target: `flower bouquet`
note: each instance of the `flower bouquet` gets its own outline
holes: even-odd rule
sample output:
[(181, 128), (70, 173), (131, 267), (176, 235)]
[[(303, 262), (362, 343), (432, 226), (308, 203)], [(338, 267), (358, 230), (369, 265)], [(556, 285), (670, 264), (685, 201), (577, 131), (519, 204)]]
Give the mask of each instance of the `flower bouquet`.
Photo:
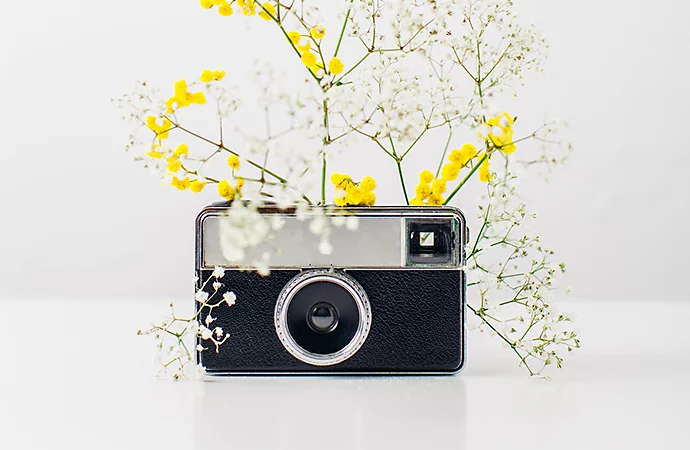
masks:
[[(257, 61), (252, 71), (187, 68), (193, 75), (174, 82), (171, 89), (159, 90), (142, 81), (118, 102), (134, 129), (127, 146), (135, 160), (182, 193), (208, 193), (231, 202), (221, 240), (224, 256), (266, 276), (271, 270), (271, 252), (249, 261), (251, 249), (268, 241), (280, 225), (258, 213), (258, 208), (266, 202), (304, 214), (318, 205), (331, 212), (343, 207), (394, 204), (421, 207), (455, 204), (477, 219), (466, 249), (469, 309), (473, 327), (496, 336), (530, 375), (543, 375), (547, 367), (561, 367), (564, 353), (580, 346), (577, 335), (568, 327), (570, 319), (552, 307), (557, 278), (566, 270), (540, 238), (525, 229), (534, 218), (520, 198), (516, 182), (522, 177), (548, 174), (565, 159), (571, 147), (557, 137), (558, 122), (545, 122), (529, 129), (521, 125), (533, 111), (507, 111), (528, 73), (541, 70), (548, 46), (533, 27), (520, 22), (509, 0), (341, 0), (327, 4), (314, 0), (201, 0), (200, 6), (223, 27), (244, 26), (282, 58), (282, 65), (272, 60)], [(208, 279), (200, 281), (196, 299), (206, 317), (177, 315), (172, 304), (172, 317), (141, 332), (156, 337), (164, 369), (178, 379), (195, 366), (194, 351), (215, 351), (232, 337), (232, 331), (213, 326), (213, 309), (230, 308), (242, 299), (227, 291), (220, 302), (206, 288), (218, 291), (223, 270), (220, 266)], [(357, 224), (344, 217), (310, 213), (306, 219), (323, 255), (332, 251), (329, 239), (335, 226), (355, 229)], [(458, 198), (467, 189), (482, 190), (478, 201)], [(208, 345), (192, 343), (195, 336)]]

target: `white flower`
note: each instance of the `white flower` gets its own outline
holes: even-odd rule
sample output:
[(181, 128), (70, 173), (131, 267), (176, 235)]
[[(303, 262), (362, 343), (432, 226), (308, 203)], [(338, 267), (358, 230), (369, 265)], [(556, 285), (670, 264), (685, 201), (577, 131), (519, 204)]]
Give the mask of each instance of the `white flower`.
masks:
[(215, 335), (216, 333), (216, 339), (221, 339), (223, 335), (223, 330), (221, 327), (216, 327), (214, 330)]
[(319, 245), (319, 252), (323, 255), (328, 255), (332, 254), (333, 250), (333, 246), (331, 244), (328, 240), (322, 240)]
[(354, 216), (349, 216), (346, 221), (346, 228), (351, 231), (353, 231), (357, 230), (359, 225), (359, 221), (358, 217)]
[(209, 295), (208, 293), (202, 290), (200, 290), (196, 292), (195, 296), (195, 300), (200, 303), (204, 303), (208, 301)]
[(227, 292), (223, 294), (223, 301), (225, 301), (229, 307), (235, 305), (236, 301), (236, 294), (233, 292)]
[(225, 274), (225, 270), (223, 267), (217, 266), (216, 266), (213, 271), (212, 276), (216, 278), (223, 278)]
[(198, 344), (196, 348), (196, 349), (198, 352), (202, 352), (203, 351), (207, 349), (200, 344)]
[(212, 285), (215, 291), (219, 290), (222, 286), (223, 284), (219, 282), (215, 281)]
[(204, 321), (207, 326), (210, 326), (211, 323), (216, 320), (215, 318), (210, 315), (212, 314), (208, 314), (205, 320)]
[(201, 325), (199, 329), (201, 338), (205, 340), (211, 339), (213, 335), (213, 332), (208, 328), (202, 325)]

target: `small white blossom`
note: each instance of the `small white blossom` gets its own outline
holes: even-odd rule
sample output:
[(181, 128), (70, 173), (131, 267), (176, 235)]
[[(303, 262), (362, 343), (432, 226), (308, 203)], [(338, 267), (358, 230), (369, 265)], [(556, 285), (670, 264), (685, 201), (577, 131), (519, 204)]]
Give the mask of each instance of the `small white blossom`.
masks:
[(220, 327), (216, 327), (214, 330), (215, 336), (216, 334), (216, 339), (221, 339), (223, 335), (223, 329)]
[(216, 320), (216, 318), (212, 317), (211, 314), (208, 314), (205, 319), (204, 321), (206, 325), (206, 326), (210, 326), (212, 322)]
[(223, 301), (225, 301), (228, 306), (231, 306), (235, 305), (236, 301), (236, 294), (233, 292), (227, 292), (223, 294)]
[(199, 327), (200, 336), (203, 340), (207, 340), (212, 338), (213, 336), (213, 332), (208, 328), (202, 325)]
[(225, 274), (225, 270), (223, 267), (217, 266), (216, 266), (213, 271), (212, 276), (215, 278), (223, 278)]
[(215, 291), (218, 291), (223, 285), (223, 284), (217, 281), (212, 284), (212, 285)]
[(195, 296), (195, 300), (200, 303), (204, 303), (208, 301), (209, 295), (208, 293), (202, 290), (200, 290), (196, 292)]

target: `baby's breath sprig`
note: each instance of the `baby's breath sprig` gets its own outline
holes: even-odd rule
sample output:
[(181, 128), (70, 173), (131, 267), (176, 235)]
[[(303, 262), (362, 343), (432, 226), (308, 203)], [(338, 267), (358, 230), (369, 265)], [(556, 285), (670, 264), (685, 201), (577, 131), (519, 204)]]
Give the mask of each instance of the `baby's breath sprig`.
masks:
[[(212, 273), (203, 283), (195, 295), (195, 299), (198, 305), (195, 314), (180, 317), (176, 312), (174, 303), (170, 303), (170, 317), (158, 324), (152, 324), (150, 328), (144, 331), (138, 330), (137, 335), (153, 336), (159, 354), (157, 358), (162, 366), (159, 372), (159, 376), (164, 377), (168, 375), (177, 380), (199, 373), (191, 370), (192, 365), (200, 371), (204, 368), (195, 365), (195, 352), (209, 351), (209, 348), (200, 343), (194, 346), (197, 338), (212, 345), (215, 352), (219, 352), (222, 345), (230, 338), (230, 334), (219, 327), (213, 327), (213, 323), (216, 319), (211, 314), (217, 308), (232, 307), (236, 301), (236, 295), (231, 291), (224, 292), (221, 299), (216, 299), (218, 292), (223, 285), (222, 280), (225, 270), (217, 266)], [(209, 295), (207, 287), (210, 283), (213, 290)], [(206, 314), (203, 323), (199, 320), (202, 314)]]
[(468, 269), (473, 279), (467, 285), (479, 293), (479, 303), (471, 302), (467, 306), (480, 320), (479, 329), (486, 329), (495, 334), (518, 356), (520, 365), (526, 368), (530, 375), (540, 375), (544, 369), (550, 365), (560, 368), (563, 362), (563, 350), (569, 352), (581, 345), (576, 333), (568, 327), (570, 319), (567, 315), (557, 313), (551, 303), (556, 280), (566, 269), (564, 264), (553, 261), (554, 252), (542, 244), (540, 237), (526, 232), (524, 222), (537, 216), (528, 214), (525, 204), (519, 201), (514, 185), (515, 175), (507, 173), (491, 179), (487, 186), (487, 204), (478, 206), (482, 224), (476, 237), (467, 247)]

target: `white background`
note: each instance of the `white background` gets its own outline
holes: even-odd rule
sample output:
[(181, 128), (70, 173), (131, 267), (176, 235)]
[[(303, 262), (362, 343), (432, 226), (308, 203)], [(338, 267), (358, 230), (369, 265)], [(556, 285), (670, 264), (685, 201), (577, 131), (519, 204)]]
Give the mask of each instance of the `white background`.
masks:
[[(183, 195), (151, 178), (124, 154), (126, 130), (109, 99), (130, 91), (138, 78), (167, 89), (175, 79), (195, 77), (204, 68), (224, 67), (230, 72), (242, 70), (258, 51), (271, 51), (272, 34), (247, 36), (241, 16), (226, 19), (200, 9), (196, 0), (126, 0), (111, 2), (37, 0), (32, 2), (2, 1), (0, 9), (0, 298), (56, 297), (183, 296), (190, 292), (193, 263), (193, 221), (197, 211), (216, 197)], [(524, 20), (535, 22), (551, 43), (551, 56), (544, 75), (531, 77), (520, 95), (524, 114), (565, 118), (571, 124), (566, 133), (577, 149), (565, 167), (556, 173), (548, 185), (537, 179), (524, 183), (523, 196), (540, 216), (539, 231), (570, 267), (567, 282), (575, 288), (576, 296), (593, 299), (688, 299), (685, 280), (690, 243), (685, 232), (690, 227), (688, 161), (688, 102), (687, 71), (690, 67), (690, 35), (687, 24), (690, 8), (685, 2), (599, 1), (518, 1)]]

